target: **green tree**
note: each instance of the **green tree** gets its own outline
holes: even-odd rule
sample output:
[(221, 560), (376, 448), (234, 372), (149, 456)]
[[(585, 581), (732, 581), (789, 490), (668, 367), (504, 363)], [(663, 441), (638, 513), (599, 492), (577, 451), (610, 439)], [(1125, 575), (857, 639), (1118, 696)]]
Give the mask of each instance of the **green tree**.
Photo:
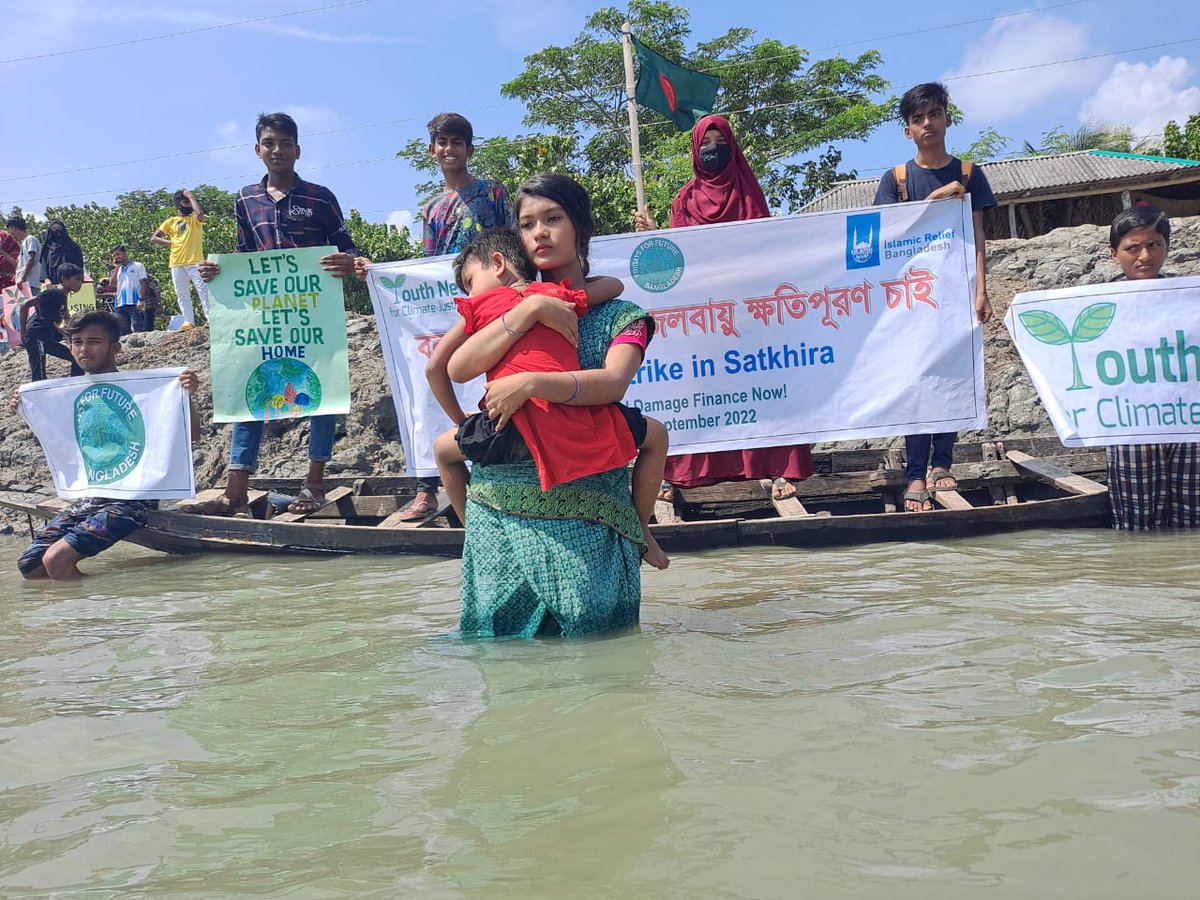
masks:
[(1189, 117), (1181, 130), (1178, 123), (1173, 120), (1168, 122), (1164, 127), (1164, 155), (1177, 159), (1200, 160), (1200, 112)]
[(1000, 158), (1010, 143), (1010, 139), (1000, 134), (997, 129), (990, 127), (980, 133), (976, 140), (965, 150), (954, 151), (954, 155), (964, 160), (980, 163)]
[(1133, 152), (1138, 148), (1131, 128), (1126, 125), (1115, 124), (1099, 120), (1090, 120), (1071, 133), (1060, 126), (1045, 132), (1040, 147), (1025, 140), (1021, 155), (1027, 157), (1092, 150), (1100, 150), (1122, 152)]
[[(894, 114), (895, 98), (871, 99), (888, 90), (888, 82), (876, 72), (883, 60), (874, 49), (852, 59), (811, 60), (807, 50), (769, 38), (755, 41), (753, 30), (738, 27), (689, 47), (691, 32), (689, 8), (655, 0), (630, 0), (627, 10), (603, 7), (586, 18), (583, 30), (570, 45), (548, 47), (525, 58), (525, 71), (502, 86), (501, 95), (524, 102), (524, 124), (534, 130), (520, 138), (481, 140), (471, 166), (478, 174), (503, 180), (510, 188), (537, 171), (560, 171), (577, 177), (591, 193), (600, 234), (628, 230), (636, 203), (625, 104), (620, 24), (628, 17), (634, 33), (650, 47), (686, 67), (711, 72), (723, 79), (715, 107), (729, 118), (773, 208), (793, 210), (832, 183), (856, 174), (838, 171), (842, 155), (835, 142), (864, 139)], [(644, 177), (650, 210), (664, 223), (673, 195), (691, 175), (691, 134), (678, 132), (670, 120), (642, 106), (639, 112)], [(435, 172), (424, 141), (415, 140), (397, 154), (425, 170)], [(421, 186), (431, 194), (438, 188), (434, 182)]]
[[(118, 244), (126, 246), (132, 259), (142, 262), (159, 284), (168, 315), (179, 311), (170, 279), (168, 248), (151, 243), (150, 238), (165, 219), (174, 214), (172, 202), (173, 190), (160, 189), (152, 191), (136, 191), (119, 195), (113, 208), (93, 203), (48, 208), (44, 219), (26, 215), (32, 233), (44, 239), (48, 219), (61, 218), (73, 239), (80, 244), (88, 272), (98, 281), (109, 272), (112, 247)], [(407, 230), (366, 222), (356, 210), (351, 210), (346, 221), (356, 245), (375, 262), (414, 258), (420, 255), (420, 245), (411, 239)], [(209, 185), (201, 185), (193, 191), (205, 214), (204, 248), (206, 253), (227, 253), (236, 251), (237, 235), (234, 207), (236, 195)], [(366, 286), (360, 282), (347, 280), (345, 284), (347, 308), (370, 314), (371, 306)]]

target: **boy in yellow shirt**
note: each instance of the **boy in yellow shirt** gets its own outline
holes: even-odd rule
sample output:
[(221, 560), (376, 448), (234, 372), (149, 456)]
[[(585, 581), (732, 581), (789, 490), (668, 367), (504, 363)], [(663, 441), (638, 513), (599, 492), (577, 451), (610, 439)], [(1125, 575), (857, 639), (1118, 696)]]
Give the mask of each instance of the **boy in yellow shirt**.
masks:
[(166, 219), (151, 238), (152, 243), (170, 247), (169, 263), (172, 279), (180, 310), (188, 324), (195, 325), (195, 316), (188, 282), (194, 285), (206, 318), (208, 313), (208, 287), (200, 276), (198, 265), (204, 259), (203, 234), (204, 213), (191, 191), (187, 189), (175, 192), (172, 200), (179, 214)]

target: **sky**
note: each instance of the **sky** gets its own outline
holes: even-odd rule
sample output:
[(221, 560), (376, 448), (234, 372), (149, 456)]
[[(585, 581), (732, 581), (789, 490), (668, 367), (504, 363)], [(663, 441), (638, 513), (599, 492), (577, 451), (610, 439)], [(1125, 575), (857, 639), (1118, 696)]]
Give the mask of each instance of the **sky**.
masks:
[[(524, 70), (524, 57), (550, 45), (569, 45), (597, 4), (572, 0), (542, 0), (536, 7), (509, 0), (459, 0), (449, 4), (390, 0), (289, 0), (271, 5), (229, 0), (192, 4), (141, 4), (111, 0), (35, 0), (7, 8), (0, 70), (8, 86), (8, 138), (0, 142), (0, 213), (17, 206), (40, 215), (48, 206), (89, 203), (111, 205), (120, 192), (212, 184), (230, 191), (260, 178), (264, 170), (253, 154), (254, 120), (260, 111), (286, 110), (299, 121), (301, 151), (299, 173), (334, 190), (344, 209), (356, 208), (370, 221), (408, 225), (420, 206), (413, 185), (425, 179), (393, 155), (439, 111), (467, 114), (479, 138), (526, 133), (523, 104), (500, 97), (500, 86)], [(1200, 111), (1200, 23), (1193, 0), (1163, 0), (1143, 6), (1115, 0), (977, 0), (918, 17), (912, 5), (859, 0), (849, 16), (839, 4), (796, 4), (794, 0), (761, 0), (753, 5), (701, 0), (689, 4), (694, 40), (709, 39), (735, 26), (808, 49), (814, 59), (879, 49), (883, 74), (897, 95), (921, 80), (944, 79), (964, 117), (947, 138), (951, 149), (963, 149), (990, 126), (1019, 145), (1058, 125), (1073, 129), (1092, 117), (1130, 125), (1138, 135), (1160, 134), (1163, 122)], [(912, 155), (899, 124), (880, 128), (868, 141), (843, 143), (844, 166), (871, 177)]]

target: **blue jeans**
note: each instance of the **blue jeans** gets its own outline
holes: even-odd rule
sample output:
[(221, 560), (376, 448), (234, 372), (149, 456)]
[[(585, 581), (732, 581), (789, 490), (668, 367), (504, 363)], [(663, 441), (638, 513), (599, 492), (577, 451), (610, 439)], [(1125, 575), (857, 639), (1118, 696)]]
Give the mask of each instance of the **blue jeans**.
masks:
[[(953, 451), (957, 436), (956, 432), (912, 435), (905, 436), (906, 460), (906, 475), (909, 481), (926, 479), (927, 468), (950, 469), (953, 459)], [(932, 446), (932, 460), (929, 459)]]
[[(229, 469), (239, 471), (255, 472), (265, 424), (261, 421), (233, 422)], [(310, 430), (309, 445), (309, 461), (327, 462), (331, 459), (335, 435), (336, 415), (323, 415), (309, 417)]]

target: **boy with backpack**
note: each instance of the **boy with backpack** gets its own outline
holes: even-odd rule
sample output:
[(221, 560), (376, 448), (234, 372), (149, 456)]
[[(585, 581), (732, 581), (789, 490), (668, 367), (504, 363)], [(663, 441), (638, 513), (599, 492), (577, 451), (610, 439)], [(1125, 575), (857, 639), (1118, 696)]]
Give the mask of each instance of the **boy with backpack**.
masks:
[[(986, 290), (986, 253), (983, 212), (998, 205), (981, 167), (955, 157), (948, 152), (945, 141), (947, 128), (952, 124), (947, 90), (941, 83), (923, 83), (912, 88), (901, 97), (899, 109), (906, 137), (915, 143), (916, 153), (913, 159), (884, 173), (874, 199), (874, 205), (971, 196), (977, 277), (975, 303), (978, 321), (983, 324), (990, 320), (993, 311)], [(906, 511), (925, 511), (933, 509), (930, 487), (934, 490), (954, 491), (958, 485), (951, 472), (956, 432), (905, 436), (907, 488), (904, 497)]]

